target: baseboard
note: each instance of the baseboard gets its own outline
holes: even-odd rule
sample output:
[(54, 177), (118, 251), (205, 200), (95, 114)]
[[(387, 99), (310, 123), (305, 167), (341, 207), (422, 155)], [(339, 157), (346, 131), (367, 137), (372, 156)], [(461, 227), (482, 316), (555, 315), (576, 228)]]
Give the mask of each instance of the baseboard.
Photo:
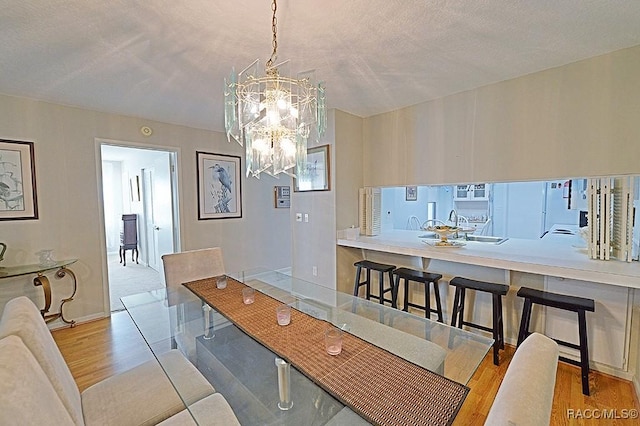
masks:
[[(636, 393), (640, 398), (640, 383), (632, 372), (620, 370), (608, 365), (592, 361), (590, 361), (590, 367), (591, 371), (595, 371), (629, 381), (633, 382)], [(559, 346), (559, 355), (574, 359), (577, 361), (579, 358), (574, 354), (563, 350), (566, 348)], [(505, 344), (515, 348), (517, 345), (517, 339), (513, 339), (506, 337), (505, 340)], [(491, 333), (484, 333), (487, 337), (491, 337)]]
[(630, 381), (634, 381), (635, 377), (631, 372), (625, 371), (620, 370), (610, 366), (591, 361), (590, 364), (590, 370), (595, 371), (612, 376), (625, 380)]
[[(596, 371), (625, 380), (630, 381), (634, 380), (634, 375), (632, 372), (619, 369), (609, 365), (597, 362), (590, 360), (589, 365), (591, 371)], [(572, 352), (567, 348), (560, 346), (559, 349), (560, 355), (573, 360), (579, 361), (579, 356)]]
[(277, 269), (276, 272), (286, 275), (291, 276), (292, 272), (292, 268), (290, 267), (285, 268)]
[[(75, 325), (94, 321), (102, 319), (108, 316), (103, 313), (98, 313), (78, 318), (66, 318), (69, 320), (75, 320)], [(64, 322), (60, 319), (55, 319), (57, 320), (51, 322), (47, 324), (50, 330), (53, 331), (58, 329), (69, 328), (70, 324)]]

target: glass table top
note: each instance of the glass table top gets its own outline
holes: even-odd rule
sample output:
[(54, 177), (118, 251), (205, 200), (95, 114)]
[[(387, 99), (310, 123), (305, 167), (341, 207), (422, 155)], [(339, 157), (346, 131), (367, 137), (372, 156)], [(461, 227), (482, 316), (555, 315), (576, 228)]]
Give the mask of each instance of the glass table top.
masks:
[(53, 261), (45, 265), (41, 264), (32, 264), (8, 266), (0, 266), (0, 278), (6, 278), (43, 272), (68, 266), (78, 261), (75, 259), (67, 259), (69, 260)]
[[(334, 424), (338, 419), (350, 423), (366, 422), (294, 368), (291, 368), (291, 386), (294, 391), (294, 408), (287, 411), (278, 410), (277, 404), (279, 399), (277, 378), (276, 355), (245, 334), (233, 324), (206, 305), (187, 288), (164, 289), (123, 297), (122, 302), (147, 343), (156, 356), (176, 347), (183, 353), (227, 400), (242, 424)], [(227, 275), (272, 297), (312, 316), (329, 322), (342, 329), (407, 360), (462, 384), (467, 383), (493, 343), (492, 339), (359, 298), (273, 271), (256, 269)]]

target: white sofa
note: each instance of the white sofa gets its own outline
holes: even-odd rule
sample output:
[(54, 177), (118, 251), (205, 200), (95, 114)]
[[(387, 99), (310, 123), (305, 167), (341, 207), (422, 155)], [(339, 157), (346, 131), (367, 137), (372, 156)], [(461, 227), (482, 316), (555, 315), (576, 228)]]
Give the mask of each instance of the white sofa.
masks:
[[(19, 297), (7, 302), (0, 320), (0, 424), (107, 425), (154, 425), (164, 421), (168, 424), (179, 425), (195, 424), (185, 405), (195, 413), (205, 411), (211, 424), (226, 425), (239, 424), (232, 410), (222, 395), (215, 393), (214, 389), (190, 362), (178, 350), (173, 350), (123, 373), (108, 378), (80, 392), (52, 336), (34, 303), (26, 297)], [(172, 384), (162, 368), (181, 380)], [(182, 398), (176, 393), (176, 388), (180, 389)]]
[(539, 333), (533, 333), (523, 341), (514, 354), (488, 415), (485, 425), (496, 426), (533, 426), (548, 425), (550, 421), (554, 392), (558, 359), (558, 346), (555, 341)]

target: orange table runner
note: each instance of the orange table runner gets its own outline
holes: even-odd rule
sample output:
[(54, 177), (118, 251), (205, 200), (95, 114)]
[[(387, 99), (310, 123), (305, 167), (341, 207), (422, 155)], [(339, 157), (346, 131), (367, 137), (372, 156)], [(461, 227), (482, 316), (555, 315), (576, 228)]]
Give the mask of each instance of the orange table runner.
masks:
[(343, 336), (342, 353), (336, 356), (327, 355), (324, 345), (324, 332), (331, 324), (295, 309), (291, 309), (291, 323), (284, 327), (277, 324), (275, 311), (281, 302), (259, 291), (255, 291), (255, 303), (248, 305), (243, 304), (242, 290), (246, 285), (228, 277), (226, 289), (216, 289), (216, 277), (183, 284), (190, 290), (248, 335), (289, 363), (329, 393), (370, 422), (381, 425), (447, 425), (452, 423), (469, 391), (467, 387), (423, 368), (355, 336), (345, 332)]

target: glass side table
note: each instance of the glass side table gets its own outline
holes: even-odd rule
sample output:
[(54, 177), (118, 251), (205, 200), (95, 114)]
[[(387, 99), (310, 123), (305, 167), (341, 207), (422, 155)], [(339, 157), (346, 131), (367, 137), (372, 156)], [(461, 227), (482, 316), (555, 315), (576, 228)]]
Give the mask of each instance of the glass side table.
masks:
[[(71, 325), (72, 328), (75, 324), (75, 321), (66, 319), (63, 313), (63, 305), (72, 300), (76, 293), (77, 287), (77, 280), (74, 273), (68, 266), (78, 261), (76, 259), (67, 259), (69, 260), (54, 261), (46, 265), (38, 264), (20, 265), (0, 267), (0, 279), (35, 274), (33, 281), (34, 286), (41, 286), (45, 297), (45, 307), (41, 309), (41, 313), (46, 322), (49, 322), (59, 318), (64, 322)], [(51, 305), (51, 284), (45, 272), (56, 270), (55, 277), (59, 279), (63, 278), (68, 275), (72, 278), (73, 290), (70, 296), (62, 299), (60, 305), (59, 311), (54, 313), (49, 313)]]

